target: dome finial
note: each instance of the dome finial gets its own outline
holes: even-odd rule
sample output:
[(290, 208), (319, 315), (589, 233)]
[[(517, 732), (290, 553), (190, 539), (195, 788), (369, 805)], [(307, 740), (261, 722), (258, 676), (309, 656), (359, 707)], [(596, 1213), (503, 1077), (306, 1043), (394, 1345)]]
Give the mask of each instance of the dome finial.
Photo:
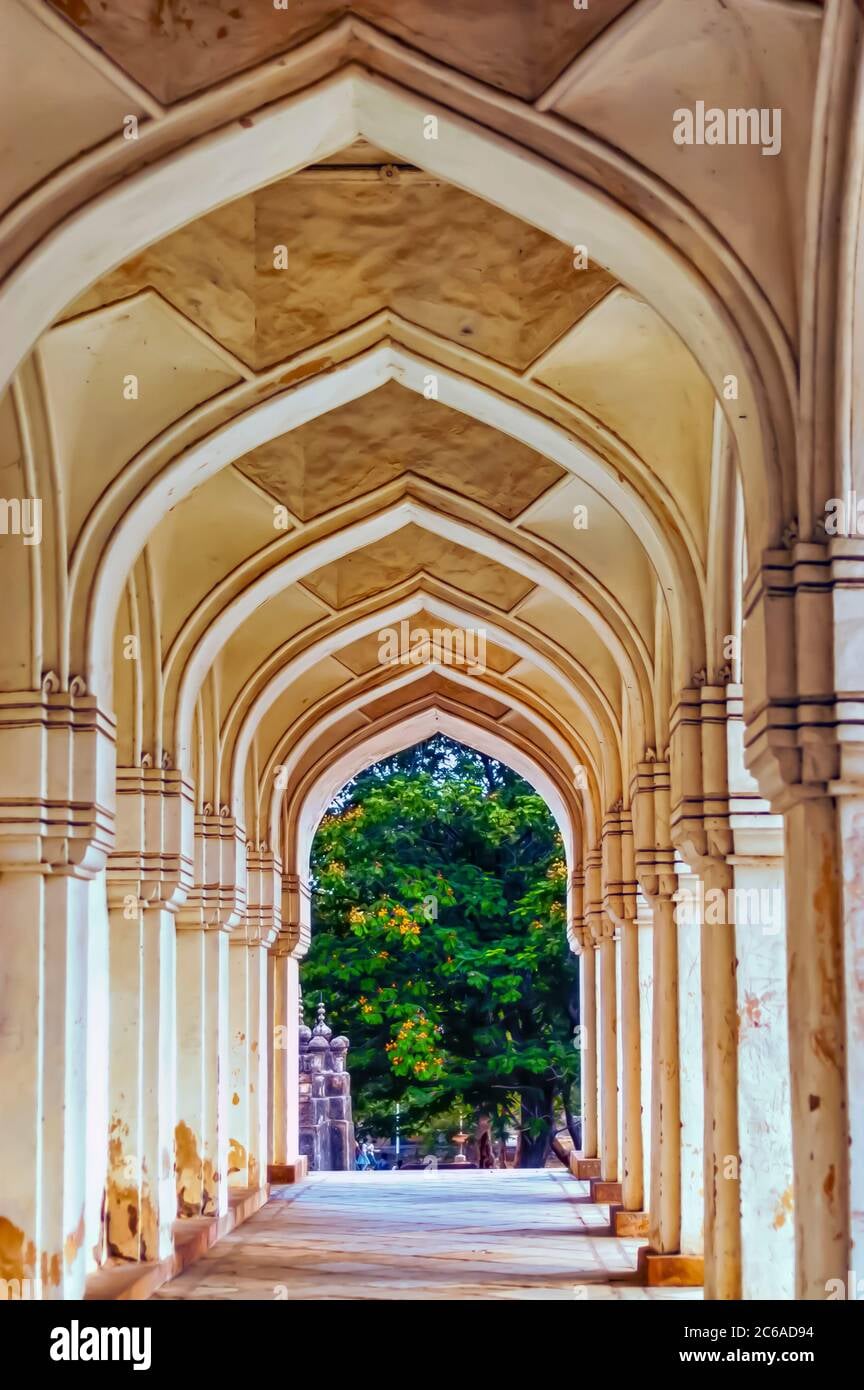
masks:
[(326, 1025), (326, 1012), (323, 997), (320, 993), (317, 1008), (317, 1021), (313, 1030), (313, 1036), (319, 1036), (328, 1039), (332, 1036), (332, 1030)]

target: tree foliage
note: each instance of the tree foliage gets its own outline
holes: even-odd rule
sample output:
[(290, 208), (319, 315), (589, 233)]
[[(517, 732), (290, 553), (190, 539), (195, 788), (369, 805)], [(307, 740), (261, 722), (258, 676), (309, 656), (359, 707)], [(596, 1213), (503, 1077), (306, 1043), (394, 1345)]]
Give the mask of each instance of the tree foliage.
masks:
[(330, 1022), (352, 1040), (349, 1057), (356, 1116), (363, 1126), (380, 1133), (391, 1132), (395, 1101), (399, 1101), (408, 1131), (459, 1105), (490, 1116), (499, 1132), (509, 1123), (521, 1129), (521, 1159), (527, 1165), (546, 1161), (556, 1105), (569, 1107), (579, 1068), (572, 1032), (576, 1016), (576, 964), (566, 944), (566, 868), (561, 837), (544, 801), (512, 769), (439, 736), (367, 770), (344, 789), (321, 823), (313, 847), (313, 942), (302, 972), (306, 996), (325, 995)]

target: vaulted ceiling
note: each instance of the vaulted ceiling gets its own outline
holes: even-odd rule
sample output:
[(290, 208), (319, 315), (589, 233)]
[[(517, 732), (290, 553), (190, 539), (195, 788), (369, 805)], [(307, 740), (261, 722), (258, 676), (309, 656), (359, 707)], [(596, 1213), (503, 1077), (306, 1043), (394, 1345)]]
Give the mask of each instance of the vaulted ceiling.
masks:
[[(628, 769), (646, 746), (667, 743), (670, 681), (723, 664), (710, 645), (712, 590), (727, 592), (741, 561), (718, 562), (711, 541), (728, 522), (725, 478), (748, 412), (723, 402), (720, 378), (696, 358), (694, 344), (713, 335), (694, 309), (692, 340), (685, 342), (669, 309), (674, 294), (654, 264), (667, 232), (695, 245), (697, 225), (742, 287), (750, 283), (784, 361), (797, 333), (804, 177), (820, 18), (818, 6), (767, 0), (613, 0), (482, 3), (253, 4), (246, 0), (2, 0), (20, 64), (34, 59), (54, 98), (41, 114), (20, 108), (23, 144), (7, 165), (11, 262), (24, 253), (26, 237), (75, 209), (163, 167), (165, 197), (190, 198), (186, 180), (169, 172), (183, 142), (206, 137), (218, 172), (222, 126), (254, 127), (262, 110), (366, 52), (386, 77), (428, 83), (427, 106), (453, 106), (489, 131), (488, 160), (522, 121), (568, 194), (567, 159), (594, 165), (596, 210), (623, 202), (625, 162), (646, 205), (672, 190), (639, 263), (590, 221), (573, 220), (569, 240), (508, 209), (511, 190), (479, 196), (480, 177), (454, 145), (450, 178), (365, 135), (235, 197), (210, 199), (153, 241), (119, 215), (114, 241), (71, 279), (67, 302), (38, 340), (3, 405), (5, 466), (24, 469), (36, 439), (49, 451), (56, 502), (51, 566), (68, 604), (67, 677), (104, 567), (123, 577), (116, 591), (113, 692), (120, 764), (181, 762), (196, 779), (199, 802), (228, 803), (265, 840), (273, 769), (291, 761), (298, 780), (398, 711), (445, 708), (504, 735), (553, 770), (587, 830), (626, 789)], [(671, 110), (693, 98), (725, 105), (784, 104), (784, 151), (773, 159), (752, 148), (720, 148), (697, 162), (670, 138)], [(383, 658), (381, 633), (407, 621), (412, 632), (483, 633), (483, 661), (444, 657), (431, 637), (420, 663)], [(524, 150), (525, 208), (533, 208), (536, 153)], [(140, 121), (140, 141), (123, 137), (129, 115)]]

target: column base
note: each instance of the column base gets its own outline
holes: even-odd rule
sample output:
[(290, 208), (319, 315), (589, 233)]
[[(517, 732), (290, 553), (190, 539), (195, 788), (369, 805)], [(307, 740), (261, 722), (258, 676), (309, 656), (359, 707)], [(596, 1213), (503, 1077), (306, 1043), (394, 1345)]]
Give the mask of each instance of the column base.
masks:
[(622, 1184), (616, 1181), (608, 1181), (598, 1177), (590, 1179), (590, 1202), (599, 1204), (618, 1205), (623, 1204)]
[(646, 1246), (641, 1246), (637, 1255), (637, 1276), (639, 1282), (649, 1287), (701, 1287), (704, 1282), (704, 1257), (678, 1253), (662, 1254), (653, 1252)]
[(268, 1182), (272, 1185), (292, 1184), (301, 1181), (308, 1176), (308, 1160), (306, 1155), (300, 1155), (293, 1162), (281, 1164), (268, 1164)]
[(571, 1175), (583, 1181), (601, 1177), (601, 1172), (600, 1158), (585, 1158), (571, 1151), (569, 1158), (569, 1166)]
[(260, 1209), (269, 1198), (268, 1188), (248, 1189), (235, 1188), (229, 1195), (229, 1211), (221, 1217), (192, 1217), (177, 1221), (173, 1226), (174, 1252), (160, 1261), (148, 1263), (111, 1260), (87, 1277), (84, 1299), (88, 1301), (140, 1301), (148, 1299), (162, 1286), (183, 1272), (217, 1242)]
[(647, 1211), (628, 1211), (621, 1206), (610, 1205), (610, 1223), (613, 1236), (624, 1238), (648, 1238), (650, 1218)]

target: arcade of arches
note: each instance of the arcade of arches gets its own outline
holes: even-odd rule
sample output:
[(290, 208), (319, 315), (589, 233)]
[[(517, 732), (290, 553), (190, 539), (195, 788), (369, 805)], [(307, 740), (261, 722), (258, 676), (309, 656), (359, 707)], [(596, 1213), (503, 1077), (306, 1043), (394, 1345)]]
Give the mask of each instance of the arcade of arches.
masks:
[[(312, 2), (299, 10), (235, 0), (94, 4), (1, 0), (12, 70), (1, 99), (11, 143), (3, 174), (0, 577), (5, 601), (0, 670), (0, 1276), (36, 1280), (43, 1297), (77, 1298), (106, 1261), (166, 1262), (182, 1221), (257, 1208), (274, 1180), (297, 1178), (297, 967), (309, 940), (308, 846), (331, 793), (361, 767), (438, 729), (510, 763), (544, 793), (566, 832), (569, 935), (582, 977), (583, 1170), (619, 1186), (620, 1221), (644, 1233), (644, 1279), (702, 1278), (706, 1298), (823, 1297), (854, 1266), (864, 1200), (864, 556), (854, 497), (864, 490), (864, 60), (864, 14), (855, 0), (594, 0), (582, 10), (554, 0)], [(672, 112), (697, 105), (782, 111), (783, 147), (677, 145)], [(382, 660), (381, 632), (450, 634)], [(850, 499), (841, 525), (825, 524), (830, 499)]]

